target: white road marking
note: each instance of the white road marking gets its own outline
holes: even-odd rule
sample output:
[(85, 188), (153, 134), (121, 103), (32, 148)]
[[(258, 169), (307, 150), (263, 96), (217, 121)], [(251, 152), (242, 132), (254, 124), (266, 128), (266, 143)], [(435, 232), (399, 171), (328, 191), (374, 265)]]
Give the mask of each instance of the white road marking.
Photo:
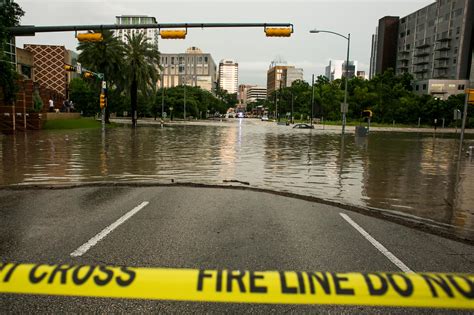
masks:
[(412, 273), (414, 272), (399, 259), (388, 250), (379, 242), (375, 239), (347, 215), (343, 213), (338, 213), (359, 232), (374, 246), (394, 264), (403, 271), (408, 273)]
[(116, 228), (127, 220), (143, 208), (149, 204), (149, 202), (145, 201), (121, 217), (113, 223), (107, 227), (73, 252), (70, 255), (74, 257), (78, 257), (81, 256), (85, 253), (92, 247), (94, 246), (101, 240)]

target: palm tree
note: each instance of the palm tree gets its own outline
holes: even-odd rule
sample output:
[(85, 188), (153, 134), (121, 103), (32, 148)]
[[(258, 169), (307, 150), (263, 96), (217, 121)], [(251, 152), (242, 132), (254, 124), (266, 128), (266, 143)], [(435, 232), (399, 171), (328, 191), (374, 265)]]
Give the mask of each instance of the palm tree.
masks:
[(123, 67), (123, 62), (124, 50), (123, 43), (118, 38), (114, 36), (113, 32), (108, 30), (102, 31), (103, 36), (103, 40), (99, 42), (83, 42), (79, 44), (78, 49), (81, 52), (79, 56), (78, 61), (82, 63), (83, 66), (92, 71), (103, 73), (108, 81), (114, 84), (120, 83), (120, 77), (119, 75)]
[(148, 39), (144, 33), (138, 32), (140, 33), (133, 33), (131, 37), (127, 33), (126, 38), (128, 43), (125, 44), (125, 72), (129, 83), (131, 100), (132, 122), (132, 126), (136, 128), (137, 108), (137, 98), (138, 90), (145, 94), (151, 88), (153, 91), (156, 87), (156, 83), (159, 77), (160, 64), (160, 54), (156, 47), (148, 41)]
[[(123, 89), (124, 84), (123, 71), (123, 67), (124, 47), (122, 42), (114, 36), (113, 32), (108, 30), (102, 30), (103, 40), (99, 42), (83, 42), (79, 44), (78, 49), (80, 53), (78, 60), (86, 69), (96, 72), (103, 73), (110, 89), (113, 85), (116, 89), (116, 93), (120, 94)], [(106, 122), (109, 123), (109, 108), (106, 106)]]

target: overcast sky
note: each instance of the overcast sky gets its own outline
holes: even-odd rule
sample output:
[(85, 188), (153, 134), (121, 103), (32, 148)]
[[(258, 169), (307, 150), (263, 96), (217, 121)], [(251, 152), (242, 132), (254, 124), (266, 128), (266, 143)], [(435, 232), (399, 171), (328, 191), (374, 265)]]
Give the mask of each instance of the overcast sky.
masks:
[[(266, 38), (262, 29), (190, 29), (185, 40), (160, 40), (159, 48), (162, 53), (184, 52), (187, 47), (196, 46), (211, 54), (217, 64), (223, 58), (234, 59), (239, 63), (239, 84), (255, 84), (266, 85), (266, 72), (271, 61), (278, 58), (304, 70), (305, 80), (310, 81), (313, 73), (317, 75), (324, 74), (324, 69), (330, 59), (345, 59), (347, 43), (343, 38), (329, 34), (309, 34), (309, 30), (316, 28), (333, 31), (345, 34), (351, 33), (351, 60), (359, 61), (359, 70), (369, 71), (371, 37), (380, 18), (387, 15), (404, 16), (435, 1), (417, 0), (408, 0), (391, 1), (386, 0), (360, 1), (339, 0), (327, 1), (314, 0), (284, 1), (275, 0), (205, 1), (178, 1), (149, 0), (145, 1), (84, 0), (80, 1), (62, 0), (45, 1), (31, 0), (16, 0), (26, 13), (21, 24), (38, 25), (107, 24), (114, 24), (116, 15), (147, 15), (156, 17), (159, 23), (210, 22), (257, 22), (294, 23), (295, 33), (289, 38)], [(40, 33), (33, 37), (17, 37), (17, 46), (22, 47), (24, 43), (65, 45), (67, 49), (75, 50), (77, 45), (73, 33)]]

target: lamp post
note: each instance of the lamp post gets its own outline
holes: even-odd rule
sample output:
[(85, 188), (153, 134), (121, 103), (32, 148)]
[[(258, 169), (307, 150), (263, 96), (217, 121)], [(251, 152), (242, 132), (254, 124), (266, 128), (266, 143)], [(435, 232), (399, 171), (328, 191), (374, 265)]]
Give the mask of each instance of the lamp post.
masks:
[(161, 79), (162, 96), (161, 102), (162, 100), (161, 105), (161, 119), (164, 120), (164, 75), (162, 72)]
[(312, 89), (311, 106), (311, 115), (310, 122), (311, 128), (313, 125), (314, 109), (314, 74), (312, 74)]
[(187, 77), (183, 76), (184, 90), (184, 114), (183, 116), (185, 121), (186, 119), (186, 78)]
[(346, 66), (345, 85), (344, 104), (342, 107), (342, 134), (346, 133), (345, 132), (346, 119), (347, 105), (347, 96), (349, 68), (349, 64), (350, 42), (350, 33), (346, 36), (336, 32), (324, 30), (320, 30), (314, 29), (315, 30), (310, 30), (310, 33), (328, 33), (336, 35), (341, 37), (347, 40), (347, 51)]

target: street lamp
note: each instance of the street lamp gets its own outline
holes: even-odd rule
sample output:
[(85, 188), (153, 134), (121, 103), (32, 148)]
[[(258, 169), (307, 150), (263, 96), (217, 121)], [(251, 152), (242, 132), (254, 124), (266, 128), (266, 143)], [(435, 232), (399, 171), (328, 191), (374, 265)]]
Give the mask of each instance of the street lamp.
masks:
[(162, 91), (161, 108), (162, 106), (161, 111), (161, 119), (164, 120), (164, 73), (162, 73), (161, 76), (161, 85)]
[(345, 85), (344, 104), (342, 107), (342, 134), (346, 133), (345, 132), (346, 119), (347, 105), (347, 96), (349, 69), (349, 64), (350, 42), (350, 33), (346, 36), (336, 32), (324, 30), (320, 30), (314, 29), (315, 30), (310, 30), (310, 33), (328, 33), (336, 35), (341, 37), (347, 40), (347, 51), (346, 66)]

